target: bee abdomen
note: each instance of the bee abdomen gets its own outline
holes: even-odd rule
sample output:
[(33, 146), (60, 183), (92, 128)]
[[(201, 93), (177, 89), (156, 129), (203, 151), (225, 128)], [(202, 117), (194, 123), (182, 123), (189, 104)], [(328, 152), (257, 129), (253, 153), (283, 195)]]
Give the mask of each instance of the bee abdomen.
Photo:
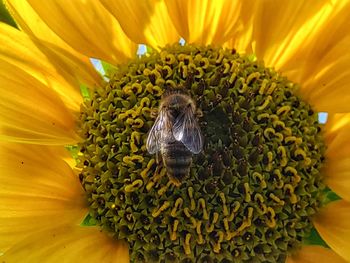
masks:
[(167, 144), (163, 149), (163, 161), (167, 170), (167, 173), (169, 177), (174, 179), (180, 183), (189, 174), (192, 161), (192, 153), (180, 142), (174, 142), (176, 143)]

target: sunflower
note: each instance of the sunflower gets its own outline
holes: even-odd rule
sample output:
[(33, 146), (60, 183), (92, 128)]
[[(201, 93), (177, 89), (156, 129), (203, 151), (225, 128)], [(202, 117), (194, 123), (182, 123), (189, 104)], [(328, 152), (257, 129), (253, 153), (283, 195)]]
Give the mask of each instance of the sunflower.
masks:
[[(0, 140), (0, 262), (80, 262), (139, 262), (350, 262), (350, 190), (348, 156), (350, 114), (348, 83), (350, 58), (350, 1), (313, 0), (259, 1), (203, 0), (87, 1), (83, 0), (65, 1), (10, 0), (5, 3), (19, 29), (0, 23)], [(193, 155), (189, 174), (175, 183), (167, 175), (169, 167), (147, 152), (146, 141), (164, 90), (180, 89), (192, 98), (201, 114), (196, 116), (204, 141), (203, 151)], [(104, 70), (103, 75), (92, 66), (90, 58), (99, 60)], [(329, 114), (325, 124), (319, 122), (318, 115), (321, 111)], [(136, 55), (139, 43), (147, 47), (143, 55)]]

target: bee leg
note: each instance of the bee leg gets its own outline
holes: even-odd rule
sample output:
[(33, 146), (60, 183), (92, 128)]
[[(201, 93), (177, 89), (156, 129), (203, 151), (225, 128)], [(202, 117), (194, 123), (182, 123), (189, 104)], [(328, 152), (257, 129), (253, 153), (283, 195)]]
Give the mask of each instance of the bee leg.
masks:
[(158, 165), (155, 170), (154, 175), (158, 175), (160, 169)]
[(156, 163), (159, 164), (160, 163), (158, 151), (156, 154)]

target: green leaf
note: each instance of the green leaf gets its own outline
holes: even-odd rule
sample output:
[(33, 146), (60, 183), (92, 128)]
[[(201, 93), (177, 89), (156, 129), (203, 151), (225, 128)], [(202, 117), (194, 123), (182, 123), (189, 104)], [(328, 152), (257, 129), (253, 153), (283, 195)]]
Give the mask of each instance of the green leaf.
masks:
[(256, 54), (251, 54), (247, 56), (248, 60), (252, 62), (253, 62), (257, 61), (257, 57)]
[(93, 218), (92, 218), (90, 214), (87, 214), (87, 215), (84, 219), (82, 223), (79, 225), (84, 226), (96, 226), (97, 224), (96, 220)]
[(84, 99), (84, 101), (90, 100), (91, 99), (90, 95), (90, 91), (89, 88), (85, 85), (80, 85), (80, 90), (82, 95)]
[(341, 200), (341, 197), (340, 197), (334, 192), (329, 188), (327, 187), (324, 191), (325, 199), (323, 200), (323, 204), (327, 204), (334, 201)]
[(73, 159), (75, 160), (76, 164), (77, 164), (79, 160), (78, 161), (79, 147), (76, 145), (69, 145), (65, 147), (69, 152)]
[(109, 79), (117, 70), (117, 68), (111, 64), (107, 62), (101, 60), (101, 62), (104, 72), (105, 70), (105, 74)]
[(327, 244), (321, 237), (315, 228), (314, 227), (311, 231), (309, 236), (304, 239), (304, 244), (307, 245), (317, 245), (322, 246), (328, 248), (330, 247)]
[(16, 28), (18, 28), (17, 24), (16, 23), (8, 11), (6, 7), (3, 2), (3, 0), (0, 0), (0, 21), (5, 23)]
[(146, 54), (150, 54), (154, 51), (153, 50), (150, 46), (146, 45)]

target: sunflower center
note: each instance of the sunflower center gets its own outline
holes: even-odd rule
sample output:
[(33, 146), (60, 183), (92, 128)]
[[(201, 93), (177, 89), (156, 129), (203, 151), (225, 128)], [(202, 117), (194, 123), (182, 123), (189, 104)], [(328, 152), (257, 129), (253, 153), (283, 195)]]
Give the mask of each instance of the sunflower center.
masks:
[[(226, 50), (219, 48), (175, 45), (131, 61), (128, 65), (120, 66), (105, 87), (96, 89), (89, 100), (81, 106), (80, 134), (83, 139), (80, 145), (81, 153), (79, 166), (82, 170), (80, 176), (81, 182), (86, 192), (90, 206), (90, 215), (100, 225), (116, 237), (128, 241), (132, 262), (265, 262), (283, 262), (287, 255), (299, 246), (312, 227), (310, 219), (320, 207), (322, 192), (324, 188), (320, 171), (324, 157), (324, 145), (317, 116), (310, 106), (297, 95), (298, 87), (280, 74), (258, 62), (251, 56), (238, 55), (234, 50)], [(148, 153), (146, 149), (147, 136), (155, 120), (154, 112), (158, 111), (163, 91), (176, 88), (186, 90), (201, 112), (197, 118), (204, 140), (203, 150), (198, 154), (193, 154), (189, 174), (176, 185), (169, 178), (164, 160)]]

